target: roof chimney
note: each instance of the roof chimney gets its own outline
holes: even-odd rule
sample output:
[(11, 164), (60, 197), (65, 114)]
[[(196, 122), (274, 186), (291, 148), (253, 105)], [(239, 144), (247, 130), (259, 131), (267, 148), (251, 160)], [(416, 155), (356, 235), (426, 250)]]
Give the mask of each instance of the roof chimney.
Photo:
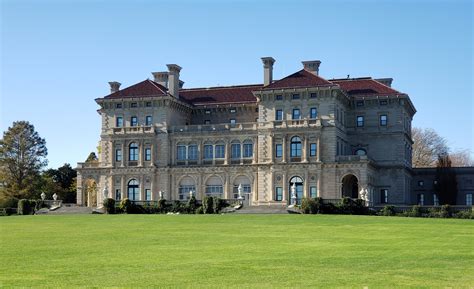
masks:
[(181, 80), (179, 80), (179, 88), (181, 89), (184, 85), (185, 82)]
[(180, 70), (182, 69), (179, 65), (173, 64), (167, 64), (168, 70), (169, 70), (168, 75), (168, 85), (169, 93), (176, 98), (179, 98), (179, 78)]
[(152, 72), (152, 74), (154, 77), (154, 82), (155, 82), (167, 88), (168, 86), (168, 72)]
[(112, 82), (108, 82), (110, 86), (110, 91), (111, 93), (115, 93), (115, 92), (119, 91), (119, 90), (121, 83), (114, 81)]
[(302, 63), (304, 67), (304, 69), (316, 75), (319, 75), (319, 67), (321, 63), (322, 62), (318, 60), (314, 60), (312, 61), (302, 61)]
[(393, 79), (394, 78), (382, 78), (380, 79), (374, 79), (377, 81), (389, 87), (391, 87)]
[(273, 81), (273, 65), (275, 61), (275, 59), (271, 57), (262, 57), (261, 59), (264, 65), (264, 86), (266, 86), (272, 83)]

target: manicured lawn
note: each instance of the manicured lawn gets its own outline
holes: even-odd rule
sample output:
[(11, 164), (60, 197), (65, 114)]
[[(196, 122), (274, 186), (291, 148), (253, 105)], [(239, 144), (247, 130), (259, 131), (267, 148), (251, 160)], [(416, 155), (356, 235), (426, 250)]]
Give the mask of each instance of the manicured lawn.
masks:
[(129, 287), (148, 286), (207, 288), (308, 288), (312, 287), (391, 288), (474, 288), (474, 224), (473, 220), (431, 219), (392, 217), (298, 215), (99, 215), (69, 215), (65, 216), (21, 216), (0, 218), (1, 249), (0, 258), (0, 287), (18, 286), (29, 287)]

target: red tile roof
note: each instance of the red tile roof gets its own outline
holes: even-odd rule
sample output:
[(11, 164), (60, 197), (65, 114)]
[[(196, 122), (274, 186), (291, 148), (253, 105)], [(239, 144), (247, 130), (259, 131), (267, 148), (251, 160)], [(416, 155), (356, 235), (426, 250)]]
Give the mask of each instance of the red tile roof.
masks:
[(388, 95), (401, 94), (399, 91), (395, 90), (390, 87), (383, 84), (369, 77), (369, 78), (344, 79), (336, 79), (330, 80), (332, 83), (339, 84), (342, 89), (352, 96), (363, 95)]
[(247, 85), (224, 87), (199, 88), (189, 89), (181, 89), (179, 93), (180, 97), (187, 101), (196, 105), (216, 104), (233, 103), (241, 103), (256, 102), (256, 99), (252, 92), (263, 87), (260, 83), (255, 85)]
[(284, 88), (303, 87), (326, 86), (332, 85), (332, 83), (304, 69), (301, 70), (282, 79), (276, 81), (264, 87), (264, 89), (279, 89)]
[(118, 98), (139, 97), (162, 96), (167, 95), (167, 88), (151, 80), (148, 79), (131, 86), (118, 91), (108, 95), (104, 98)]

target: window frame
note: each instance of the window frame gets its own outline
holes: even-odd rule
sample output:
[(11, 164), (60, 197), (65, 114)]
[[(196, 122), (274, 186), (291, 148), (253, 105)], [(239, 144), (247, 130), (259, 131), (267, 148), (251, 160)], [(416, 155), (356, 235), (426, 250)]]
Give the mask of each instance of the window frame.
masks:
[(318, 156), (317, 155), (317, 143), (310, 143), (310, 147), (309, 150), (310, 148), (309, 156), (312, 157)]
[(283, 187), (278, 186), (276, 187), (275, 188), (275, 201), (283, 201)]
[(118, 128), (122, 128), (124, 125), (123, 121), (123, 117), (121, 116), (116, 116), (116, 127)]
[(115, 161), (117, 162), (121, 162), (123, 158), (123, 156), (122, 149), (120, 148), (116, 148), (115, 151)]
[(381, 189), (380, 192), (380, 202), (384, 204), (388, 203), (388, 189)]
[(275, 143), (275, 158), (282, 158), (283, 156), (283, 145), (281, 143), (277, 143), (276, 145)]
[(144, 160), (147, 161), (151, 161), (151, 149), (150, 147), (146, 147), (144, 153)]
[(317, 115), (318, 115), (317, 111), (317, 107), (311, 107), (310, 110), (310, 114), (309, 118), (312, 119), (317, 119)]
[[(295, 158), (303, 156), (302, 155), (302, 142), (300, 137), (299, 136), (295, 136), (291, 138), (290, 143), (290, 157), (295, 157)], [(298, 141), (295, 140), (298, 139)]]
[(356, 126), (359, 127), (364, 127), (365, 121), (364, 117), (363, 115), (360, 115), (356, 116)]
[[(138, 143), (134, 142), (133, 142), (129, 144), (129, 161), (138, 161), (139, 159), (139, 147)], [(131, 146), (134, 145), (133, 147)]]
[(145, 118), (145, 125), (147, 126), (151, 126), (153, 122), (152, 117), (151, 115), (147, 115)]
[(283, 110), (281, 109), (277, 109), (275, 112), (275, 120), (278, 121), (282, 121), (283, 119)]
[(130, 126), (133, 127), (137, 127), (138, 125), (138, 117), (136, 116), (131, 116), (130, 119)]
[[(292, 120), (301, 120), (301, 110), (298, 108), (293, 108), (292, 113)], [(295, 117), (295, 113), (297, 112), (297, 114), (298, 118)]]

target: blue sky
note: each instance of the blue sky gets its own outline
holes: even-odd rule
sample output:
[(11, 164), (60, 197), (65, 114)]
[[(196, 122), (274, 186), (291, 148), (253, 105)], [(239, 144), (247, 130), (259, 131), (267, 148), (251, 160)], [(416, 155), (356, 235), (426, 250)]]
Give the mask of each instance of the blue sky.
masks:
[(454, 149), (474, 149), (473, 52), (473, 3), (469, 1), (220, 1), (21, 1), (1, 0), (1, 17), (0, 128), (3, 132), (16, 120), (29, 120), (47, 141), (49, 166), (57, 167), (67, 162), (73, 165), (86, 159), (88, 153), (96, 149), (100, 133), (100, 120), (94, 99), (109, 94), (108, 81), (116, 80), (122, 83), (122, 88), (151, 77), (150, 72), (167, 70), (165, 64), (176, 63), (183, 67), (181, 77), (188, 87), (261, 83), (263, 76), (260, 56), (275, 57), (274, 78), (280, 78), (301, 69), (301, 60), (321, 59), (320, 75), (327, 78), (352, 76), (394, 77), (394, 88), (409, 94), (418, 111), (412, 125), (419, 127), (430, 127), (449, 140), (449, 145)]

